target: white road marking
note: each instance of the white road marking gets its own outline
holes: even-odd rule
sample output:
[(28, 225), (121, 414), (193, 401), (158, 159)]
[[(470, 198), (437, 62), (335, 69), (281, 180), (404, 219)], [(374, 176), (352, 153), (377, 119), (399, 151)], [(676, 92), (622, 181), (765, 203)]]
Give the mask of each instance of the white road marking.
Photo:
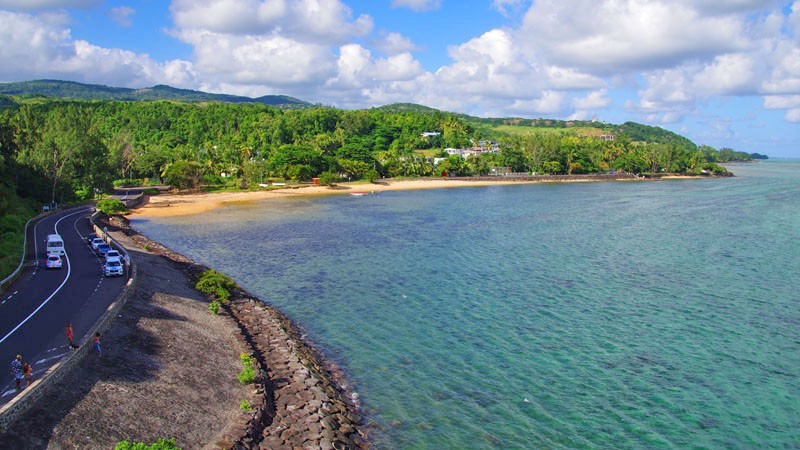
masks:
[(42, 359), (36, 361), (36, 364), (38, 365), (52, 360), (61, 358), (69, 352), (64, 352), (57, 355)]
[[(69, 257), (66, 250), (64, 256), (67, 263), (67, 273), (62, 283), (32, 312), (0, 340), (0, 344), (4, 342), (8, 338), (28, 321), (52, 299), (66, 284), (69, 279), (71, 272), (71, 265), (69, 262)], [(54, 227), (56, 234), (58, 225), (61, 221), (73, 215), (83, 213), (86, 209), (80, 210), (64, 216), (57, 221)]]

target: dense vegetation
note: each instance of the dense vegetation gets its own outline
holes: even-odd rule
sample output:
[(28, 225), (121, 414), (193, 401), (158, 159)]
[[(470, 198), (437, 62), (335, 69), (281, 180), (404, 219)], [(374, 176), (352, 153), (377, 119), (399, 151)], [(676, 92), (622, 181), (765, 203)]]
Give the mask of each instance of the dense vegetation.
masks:
[[(54, 201), (60, 204), (94, 198), (98, 193), (110, 193), (114, 186), (165, 182), (177, 188), (195, 189), (204, 185), (250, 188), (273, 181), (305, 181), (318, 177), (327, 185), (342, 180), (375, 180), (381, 177), (465, 176), (490, 174), (494, 168), (517, 173), (578, 174), (620, 171), (635, 173), (725, 173), (718, 163), (764, 156), (696, 145), (684, 137), (656, 127), (632, 123), (613, 125), (600, 122), (511, 119), (483, 119), (444, 112), (414, 104), (400, 104), (366, 110), (342, 110), (325, 107), (283, 109), (259, 103), (91, 100), (62, 100), (37, 97), (6, 96), (0, 104), (0, 249), (0, 275), (11, 271), (19, 257), (22, 224), (44, 204)], [(467, 158), (445, 149), (469, 149), (481, 145), (483, 151)], [(118, 89), (104, 87), (94, 94), (114, 94)], [(87, 86), (68, 82), (79, 92)], [(159, 92), (181, 91), (157, 86)], [(53, 82), (31, 82), (41, 87)]]
[(24, 226), (28, 219), (34, 216), (38, 207), (44, 203), (48, 193), (46, 179), (28, 167), (20, 164), (15, 160), (16, 148), (13, 144), (12, 128), (8, 123), (8, 118), (0, 119), (0, 167), (0, 279), (4, 278), (9, 274), (19, 265), (23, 243), (23, 232)]
[[(13, 159), (50, 180), (52, 198), (59, 202), (93, 197), (96, 189), (108, 192), (116, 179), (158, 179), (180, 188), (194, 188), (202, 184), (220, 184), (235, 179), (235, 185), (250, 186), (274, 179), (303, 181), (327, 172), (349, 179), (372, 177), (427, 176), (447, 174), (464, 176), (489, 174), (493, 167), (503, 167), (513, 172), (568, 174), (604, 172), (614, 170), (639, 173), (654, 172), (700, 173), (725, 171), (713, 162), (724, 161), (721, 153), (703, 146), (702, 151), (684, 137), (653, 127), (630, 123), (604, 130), (585, 126), (561, 129), (557, 134), (528, 126), (527, 133), (483, 132), (478, 123), (444, 112), (388, 112), (380, 109), (349, 111), (321, 107), (299, 110), (283, 110), (259, 104), (91, 101), (27, 101), (18, 107), (3, 109), (2, 118)], [(444, 148), (469, 148), (486, 139), (487, 133), (498, 142), (494, 153), (488, 152), (475, 156), (446, 155)], [(599, 139), (604, 135), (613, 135), (614, 140)], [(424, 131), (438, 134), (423, 136)]]

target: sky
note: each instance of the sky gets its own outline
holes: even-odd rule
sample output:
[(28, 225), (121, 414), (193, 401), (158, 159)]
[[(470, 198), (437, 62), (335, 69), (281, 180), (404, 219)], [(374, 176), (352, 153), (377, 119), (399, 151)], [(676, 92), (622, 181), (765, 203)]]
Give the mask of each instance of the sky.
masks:
[(657, 126), (685, 135), (697, 144), (800, 159), (800, 0), (137, 0), (0, 0), (0, 83), (48, 78), (136, 89), (161, 84), (180, 88), (247, 96), (288, 95), (310, 102), (346, 109), (368, 108), (402, 101), (476, 116), (597, 120), (615, 124), (631, 121)]

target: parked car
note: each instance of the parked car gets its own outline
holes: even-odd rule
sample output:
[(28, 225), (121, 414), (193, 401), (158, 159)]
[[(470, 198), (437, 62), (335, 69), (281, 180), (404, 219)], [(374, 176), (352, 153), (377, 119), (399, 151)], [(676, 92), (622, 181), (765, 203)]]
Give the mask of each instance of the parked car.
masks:
[(115, 259), (121, 261), (122, 259), (122, 255), (119, 251), (112, 248), (112, 249), (108, 251), (105, 253), (105, 257), (106, 261), (112, 260)]
[(104, 257), (107, 252), (111, 250), (111, 246), (110, 245), (106, 243), (102, 243), (97, 246), (96, 250), (98, 254), (100, 257)]
[(106, 262), (103, 269), (105, 276), (122, 276), (124, 273), (124, 267), (122, 263), (118, 260), (112, 260)]
[(103, 244), (106, 242), (101, 238), (97, 237), (90, 242), (90, 244), (93, 250), (96, 250), (98, 245)]
[(95, 238), (96, 239), (100, 237), (95, 233), (91, 233), (86, 237), (87, 243), (91, 244)]
[(49, 254), (46, 259), (46, 268), (49, 269), (55, 269), (62, 268), (62, 261), (61, 257), (57, 254)]

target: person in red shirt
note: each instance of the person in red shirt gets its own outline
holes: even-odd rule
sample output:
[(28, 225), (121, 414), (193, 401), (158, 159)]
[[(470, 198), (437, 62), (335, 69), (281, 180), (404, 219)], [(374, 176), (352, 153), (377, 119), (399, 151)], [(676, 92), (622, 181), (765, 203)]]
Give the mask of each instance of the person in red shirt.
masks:
[(24, 362), (22, 367), (24, 378), (25, 379), (26, 387), (30, 386), (32, 379), (32, 368), (29, 363), (25, 362)]
[(70, 322), (68, 324), (65, 331), (68, 342), (69, 345), (71, 349), (73, 349), (77, 348), (77, 344), (76, 346), (73, 341), (74, 335), (73, 328)]

